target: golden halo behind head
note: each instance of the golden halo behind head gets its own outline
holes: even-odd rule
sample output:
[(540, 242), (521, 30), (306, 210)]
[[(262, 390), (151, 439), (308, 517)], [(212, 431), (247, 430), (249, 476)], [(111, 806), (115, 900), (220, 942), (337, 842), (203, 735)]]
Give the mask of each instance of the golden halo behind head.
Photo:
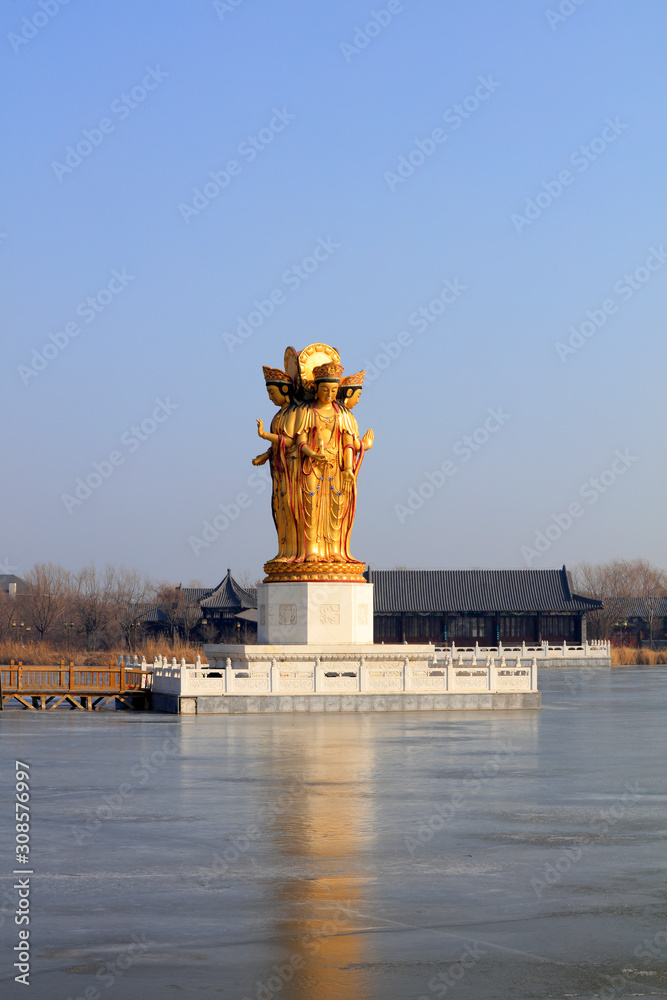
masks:
[(298, 353), (294, 347), (290, 346), (285, 350), (284, 363), (284, 367), (285, 371), (289, 376), (295, 387), (299, 386), (300, 377), (299, 368)]
[(300, 352), (298, 356), (298, 364), (302, 385), (307, 392), (314, 394), (316, 389), (313, 371), (316, 367), (330, 363), (340, 365), (340, 357), (338, 352), (329, 345), (321, 344), (311, 344)]

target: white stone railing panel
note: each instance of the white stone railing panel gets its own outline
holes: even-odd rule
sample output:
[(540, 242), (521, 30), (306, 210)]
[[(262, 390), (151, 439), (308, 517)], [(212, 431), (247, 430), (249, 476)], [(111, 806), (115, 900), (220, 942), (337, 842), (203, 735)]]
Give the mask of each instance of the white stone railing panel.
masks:
[(522, 659), (522, 647), (517, 647), (513, 656), (504, 657), (510, 650), (505, 647), (502, 656), (494, 657), (489, 651), (480, 650), (480, 659), (472, 646), (467, 657), (463, 648), (449, 646), (440, 659), (435, 649), (433, 654), (410, 654), (409, 648), (400, 647), (392, 656), (387, 650), (363, 654), (337, 653), (319, 657), (306, 653), (293, 653), (269, 658), (260, 654), (234, 655), (224, 659), (212, 659), (208, 666), (155, 660), (153, 671), (153, 691), (184, 696), (209, 695), (219, 696), (242, 695), (348, 693), (373, 693), (434, 692), (479, 693), (485, 691), (536, 691), (538, 657), (533, 649), (533, 657)]

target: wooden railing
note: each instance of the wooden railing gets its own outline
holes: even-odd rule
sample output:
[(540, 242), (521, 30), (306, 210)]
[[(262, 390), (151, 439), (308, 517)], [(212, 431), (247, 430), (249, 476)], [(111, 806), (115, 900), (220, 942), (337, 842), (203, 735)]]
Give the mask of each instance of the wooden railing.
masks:
[(85, 666), (76, 666), (71, 662), (66, 667), (63, 660), (59, 666), (46, 665), (42, 666), (16, 664), (12, 661), (8, 666), (0, 666), (0, 687), (4, 696), (13, 692), (26, 694), (61, 693), (127, 693), (151, 690), (152, 672), (124, 666), (119, 667), (111, 665), (107, 667)]

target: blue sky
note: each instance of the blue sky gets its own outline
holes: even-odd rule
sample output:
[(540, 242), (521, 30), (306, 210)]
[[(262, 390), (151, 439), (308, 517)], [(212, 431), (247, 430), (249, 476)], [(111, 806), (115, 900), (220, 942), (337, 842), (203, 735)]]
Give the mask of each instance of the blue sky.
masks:
[[(14, 0), (3, 7), (0, 40), (6, 94), (4, 192), (0, 221), (3, 288), (5, 449), (1, 559), (19, 572), (49, 559), (76, 570), (90, 561), (131, 565), (157, 578), (215, 584), (229, 567), (257, 575), (276, 547), (267, 490), (249, 462), (262, 449), (254, 419), (274, 413), (264, 389), (261, 364), (282, 367), (284, 348), (320, 341), (336, 346), (347, 373), (369, 369), (357, 420), (376, 435), (361, 472), (352, 552), (376, 567), (539, 567), (640, 556), (666, 568), (664, 425), (664, 319), (667, 282), (665, 5), (657, 3), (492, 2), (488, 0), (307, 3), (219, 2)], [(275, 308), (242, 340), (236, 328), (277, 290)], [(203, 532), (223, 507), (222, 530)]]

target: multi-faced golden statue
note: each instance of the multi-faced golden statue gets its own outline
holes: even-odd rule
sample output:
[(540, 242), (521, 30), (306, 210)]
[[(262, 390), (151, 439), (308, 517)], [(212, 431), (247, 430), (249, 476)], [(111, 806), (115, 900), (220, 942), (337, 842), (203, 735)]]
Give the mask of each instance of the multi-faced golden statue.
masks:
[(285, 371), (263, 367), (269, 399), (279, 408), (267, 433), (261, 420), (257, 421), (259, 436), (270, 443), (269, 450), (253, 459), (255, 466), (270, 462), (272, 481), (272, 512), (278, 536), (279, 553), (265, 565), (269, 581), (320, 580), (360, 580), (366, 565), (352, 557), (349, 549), (356, 504), (357, 477), (365, 452), (373, 445), (373, 431), (368, 431), (360, 440), (357, 422), (351, 412), (361, 394), (364, 372), (342, 379), (343, 370), (337, 351), (327, 345), (313, 344), (300, 352), (288, 347), (285, 357)]

